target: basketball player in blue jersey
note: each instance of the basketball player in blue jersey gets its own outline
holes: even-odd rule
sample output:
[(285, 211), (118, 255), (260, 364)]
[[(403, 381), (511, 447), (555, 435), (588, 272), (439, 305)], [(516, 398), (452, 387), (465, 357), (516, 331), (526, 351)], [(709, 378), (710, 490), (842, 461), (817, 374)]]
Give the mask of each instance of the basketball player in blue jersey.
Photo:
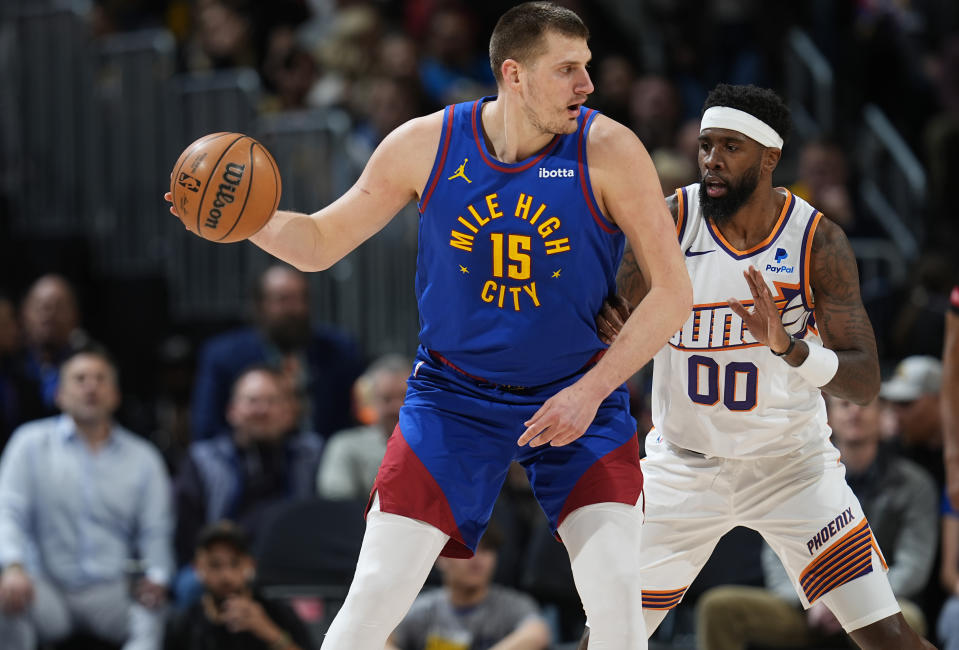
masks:
[[(639, 558), (642, 478), (634, 420), (630, 417), (624, 381), (644, 365), (688, 316), (691, 288), (651, 160), (639, 140), (625, 127), (583, 106), (590, 92), (588, 31), (575, 13), (550, 3), (534, 2), (513, 7), (500, 18), (490, 40), (490, 55), (499, 95), (451, 106), (403, 125), (382, 141), (355, 185), (334, 203), (311, 215), (280, 211), (250, 241), (302, 270), (325, 270), (383, 227), (409, 200), (418, 200), (420, 227), (416, 288), (421, 324), (421, 345), (400, 417), (374, 485), (363, 543), (350, 593), (327, 634), (324, 650), (380, 650), (418, 593), (437, 555), (469, 558), (484, 530), (511, 461), (521, 462), (554, 531), (566, 546), (581, 599), (594, 628), (595, 647), (628, 650), (648, 647), (641, 609)], [(649, 290), (609, 348), (599, 339), (594, 318), (611, 293), (626, 238), (648, 280)]]
[[(723, 534), (739, 524), (757, 530), (779, 555), (809, 613), (810, 625), (833, 614), (860, 647), (894, 649), (932, 647), (907, 626), (885, 576), (885, 562), (833, 447), (821, 390), (861, 405), (871, 402), (879, 391), (880, 375), (873, 330), (861, 302), (855, 256), (842, 230), (805, 201), (771, 182), (790, 128), (789, 110), (774, 92), (752, 86), (720, 85), (707, 96), (701, 123), (699, 162), (702, 182), (682, 188), (667, 200), (694, 289), (694, 309), (684, 325), (655, 356), (652, 399), (654, 428), (647, 436), (644, 462), (646, 515), (642, 553), (643, 604), (647, 630), (651, 635), (670, 609), (677, 605)], [(641, 300), (647, 285), (642, 267), (627, 253), (617, 281), (627, 300)], [(600, 327), (611, 337), (618, 326), (618, 311), (604, 310), (611, 329)], [(736, 621), (737, 631), (748, 622)]]

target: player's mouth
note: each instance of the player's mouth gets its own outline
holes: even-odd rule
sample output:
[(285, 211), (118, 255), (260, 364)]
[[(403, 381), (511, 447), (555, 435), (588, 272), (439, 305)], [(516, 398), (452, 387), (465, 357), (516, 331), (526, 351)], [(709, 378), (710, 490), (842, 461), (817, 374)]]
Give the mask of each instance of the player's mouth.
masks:
[(708, 175), (702, 180), (706, 188), (707, 195), (712, 198), (724, 196), (728, 191), (728, 184), (720, 178), (710, 175)]
[(580, 108), (584, 102), (575, 102), (567, 105), (566, 109), (569, 115), (574, 117), (579, 115)]

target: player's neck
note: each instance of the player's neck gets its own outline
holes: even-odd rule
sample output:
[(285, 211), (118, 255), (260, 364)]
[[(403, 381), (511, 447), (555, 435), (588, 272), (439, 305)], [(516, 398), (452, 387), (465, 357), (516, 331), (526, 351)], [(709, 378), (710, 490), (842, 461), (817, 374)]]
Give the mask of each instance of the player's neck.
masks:
[(727, 222), (721, 224), (719, 228), (726, 240), (739, 250), (747, 250), (764, 241), (772, 232), (779, 218), (786, 198), (773, 188), (770, 183), (761, 182), (750, 197), (732, 216)]
[(481, 134), (485, 139), (488, 150), (498, 161), (510, 164), (519, 162), (534, 155), (548, 145), (555, 135), (543, 132), (531, 124), (521, 107), (521, 99), (507, 94), (500, 94), (496, 99), (481, 106), (480, 120)]

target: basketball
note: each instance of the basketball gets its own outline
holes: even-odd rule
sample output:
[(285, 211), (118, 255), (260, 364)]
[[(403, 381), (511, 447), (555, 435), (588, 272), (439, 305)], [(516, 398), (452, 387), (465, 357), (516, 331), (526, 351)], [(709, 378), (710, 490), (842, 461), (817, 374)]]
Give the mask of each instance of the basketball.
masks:
[(277, 210), (281, 193), (281, 179), (275, 160), (263, 145), (247, 135), (229, 132), (220, 132), (201, 137), (186, 148), (175, 164), (171, 178), (171, 192), (176, 213), (188, 230), (210, 241), (225, 243), (244, 240), (259, 231)]

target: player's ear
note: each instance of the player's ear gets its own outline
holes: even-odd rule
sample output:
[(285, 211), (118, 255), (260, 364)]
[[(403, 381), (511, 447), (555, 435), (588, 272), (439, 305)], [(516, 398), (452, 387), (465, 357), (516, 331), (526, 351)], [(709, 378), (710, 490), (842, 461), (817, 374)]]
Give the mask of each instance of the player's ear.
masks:
[(501, 71), (504, 85), (510, 87), (518, 86), (520, 82), (520, 63), (513, 59), (507, 59), (502, 63)]
[(762, 169), (764, 173), (771, 174), (778, 165), (782, 153), (781, 149), (771, 147), (767, 147), (763, 149), (762, 160)]

